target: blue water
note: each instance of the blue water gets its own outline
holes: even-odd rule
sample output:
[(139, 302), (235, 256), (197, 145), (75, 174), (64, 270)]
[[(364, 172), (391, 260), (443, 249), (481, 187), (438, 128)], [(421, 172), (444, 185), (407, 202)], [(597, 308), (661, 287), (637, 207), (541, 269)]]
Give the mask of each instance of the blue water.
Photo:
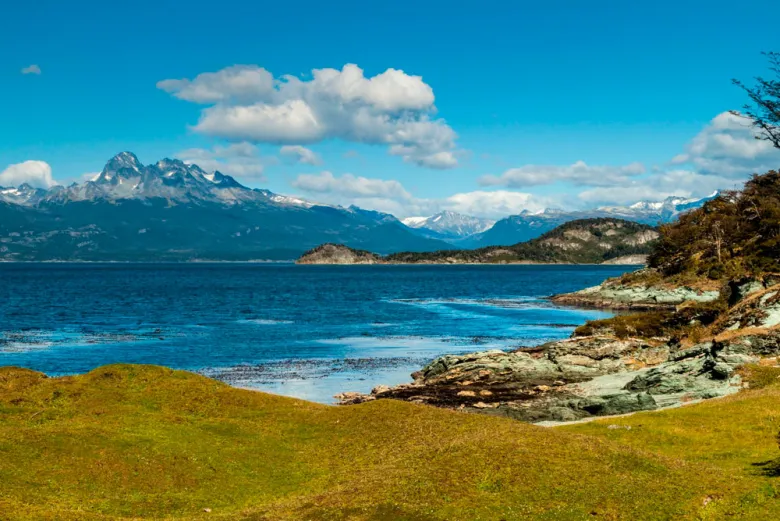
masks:
[(411, 380), (409, 374), (440, 354), (531, 345), (566, 337), (583, 321), (609, 316), (606, 312), (558, 308), (542, 297), (590, 286), (636, 267), (614, 266), (299, 266), (288, 264), (103, 264), (0, 264), (0, 365), (23, 366), (53, 375), (82, 373), (104, 364), (121, 362), (156, 364), (197, 371), (233, 384), (323, 402), (331, 402), (333, 394), (346, 390), (366, 392), (378, 384), (395, 384)]

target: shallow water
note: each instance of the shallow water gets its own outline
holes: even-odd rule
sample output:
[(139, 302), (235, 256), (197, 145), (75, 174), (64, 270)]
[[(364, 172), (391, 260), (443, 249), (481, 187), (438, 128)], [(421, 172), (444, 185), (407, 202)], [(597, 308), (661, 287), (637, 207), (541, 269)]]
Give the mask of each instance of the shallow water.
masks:
[(285, 264), (0, 264), (0, 364), (28, 367), (52, 375), (82, 373), (104, 364), (121, 362), (156, 364), (196, 371), (238, 385), (328, 403), (335, 393), (347, 390), (368, 392), (375, 384), (395, 384), (410, 380), (409, 374), (440, 354), (537, 344), (566, 337), (585, 320), (610, 316), (604, 311), (561, 309), (542, 299), (548, 295), (580, 289), (636, 268), (625, 266), (301, 266)]

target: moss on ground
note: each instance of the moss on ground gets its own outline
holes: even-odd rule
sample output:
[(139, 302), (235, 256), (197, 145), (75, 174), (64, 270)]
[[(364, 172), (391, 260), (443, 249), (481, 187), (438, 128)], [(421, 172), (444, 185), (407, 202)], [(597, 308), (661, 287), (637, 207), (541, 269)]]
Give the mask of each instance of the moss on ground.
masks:
[[(151, 366), (112, 365), (79, 376), (50, 379), (24, 369), (0, 368), (0, 518), (12, 520), (194, 519), (253, 520), (383, 520), (646, 519), (715, 519), (730, 513), (757, 519), (778, 518), (778, 481), (767, 469), (778, 453), (774, 437), (780, 427), (780, 390), (772, 385), (732, 397), (679, 409), (551, 429), (499, 418), (457, 412), (383, 399), (353, 407), (332, 407), (230, 387), (198, 375)], [(608, 425), (633, 426), (629, 430)]]

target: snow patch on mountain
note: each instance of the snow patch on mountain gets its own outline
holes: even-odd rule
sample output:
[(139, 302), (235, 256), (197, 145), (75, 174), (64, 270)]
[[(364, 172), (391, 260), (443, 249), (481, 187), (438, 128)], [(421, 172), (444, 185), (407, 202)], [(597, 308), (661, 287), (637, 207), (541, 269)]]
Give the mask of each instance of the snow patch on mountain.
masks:
[(429, 217), (412, 217), (402, 220), (403, 224), (412, 229), (430, 232), (434, 235), (440, 238), (460, 238), (465, 237), (482, 232), (490, 228), (496, 222), (493, 220), (465, 215), (450, 211), (443, 211)]

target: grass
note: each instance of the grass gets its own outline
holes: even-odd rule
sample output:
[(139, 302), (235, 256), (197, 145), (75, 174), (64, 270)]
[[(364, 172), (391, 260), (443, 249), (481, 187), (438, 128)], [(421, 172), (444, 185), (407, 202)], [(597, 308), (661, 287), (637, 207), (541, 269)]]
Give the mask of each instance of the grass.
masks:
[(630, 337), (653, 338), (676, 338), (681, 339), (688, 345), (700, 342), (708, 333), (711, 325), (721, 317), (727, 309), (723, 301), (719, 300), (714, 302), (702, 303), (690, 303), (679, 306), (676, 311), (649, 311), (630, 314), (617, 315), (606, 319), (589, 321), (575, 329), (574, 336), (590, 336), (596, 334), (611, 334), (621, 339)]
[[(673, 410), (550, 429), (500, 418), (450, 411), (384, 399), (352, 407), (332, 407), (230, 387), (198, 375), (152, 366), (112, 365), (79, 376), (50, 379), (28, 370), (0, 367), (0, 520), (200, 519), (249, 520), (404, 520), (715, 519), (731, 514), (745, 518), (768, 519), (780, 517), (777, 496), (780, 484), (770, 471), (778, 452), (774, 438), (780, 426), (780, 388), (772, 384), (728, 398)], [(612, 428), (608, 425), (632, 426), (631, 430)]]

